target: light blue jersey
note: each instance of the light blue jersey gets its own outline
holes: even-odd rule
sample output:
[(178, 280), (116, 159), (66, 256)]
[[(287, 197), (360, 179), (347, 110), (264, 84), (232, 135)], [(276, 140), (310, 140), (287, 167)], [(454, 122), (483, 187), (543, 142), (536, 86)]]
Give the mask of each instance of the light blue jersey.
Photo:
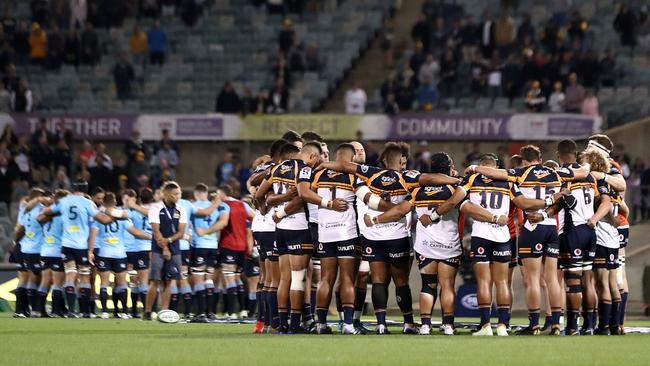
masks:
[(27, 254), (40, 254), (43, 237), (43, 231), (41, 226), (37, 219), (40, 212), (44, 207), (43, 205), (39, 203), (29, 211), (22, 214), (19, 219), (19, 223), (24, 227), (25, 233), (23, 238), (21, 241), (21, 252)]
[[(135, 237), (127, 231), (125, 232), (126, 244), (125, 246), (126, 252), (150, 251), (152, 243), (151, 240), (147, 240), (139, 239)], [(152, 233), (152, 228), (148, 220), (148, 216), (143, 215), (139, 212), (132, 209), (128, 209), (129, 218), (137, 229), (150, 234)], [(147, 206), (143, 206), (146, 208)]]
[[(190, 221), (192, 224), (194, 230), (192, 238), (192, 246), (196, 248), (207, 249), (218, 249), (218, 233), (214, 233), (207, 235), (199, 236), (195, 229), (208, 229), (220, 218), (220, 208), (214, 210), (210, 215), (203, 217), (198, 217), (192, 214)], [(194, 204), (197, 209), (203, 209), (211, 206), (212, 202), (205, 200), (203, 201), (196, 201)]]
[(59, 202), (52, 206), (52, 211), (61, 214), (62, 222), (64, 228), (61, 242), (62, 246), (74, 249), (88, 249), (88, 239), (91, 225), (98, 212), (96, 205), (90, 200), (78, 194), (73, 194), (60, 199)]
[(126, 251), (125, 247), (126, 243), (126, 234), (130, 234), (126, 231), (131, 227), (134, 226), (132, 221), (129, 219), (124, 220), (116, 220), (106, 225), (96, 222), (93, 223), (93, 228), (97, 228), (98, 232), (95, 241), (97, 243), (101, 243), (99, 254), (100, 257), (121, 259), (122, 258), (126, 258)]
[(50, 221), (47, 222), (42, 225), (43, 235), (43, 243), (40, 253), (41, 257), (61, 257), (61, 244), (63, 228), (62, 218), (59, 214), (55, 216), (51, 217)]
[[(189, 218), (193, 217), (196, 207), (189, 201), (185, 199), (181, 199), (176, 203), (184, 209), (187, 214), (188, 219)], [(182, 251), (190, 249), (190, 241), (181, 239), (179, 242), (180, 250)], [(192, 221), (190, 220), (186, 226), (186, 233), (191, 234), (193, 229), (192, 226)]]

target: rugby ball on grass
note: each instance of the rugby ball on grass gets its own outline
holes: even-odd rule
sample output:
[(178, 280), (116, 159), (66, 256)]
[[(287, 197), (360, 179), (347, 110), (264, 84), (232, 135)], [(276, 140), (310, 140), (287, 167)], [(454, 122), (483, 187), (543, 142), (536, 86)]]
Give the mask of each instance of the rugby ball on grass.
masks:
[(166, 323), (175, 323), (179, 322), (180, 318), (179, 314), (176, 312), (172, 310), (162, 310), (157, 313), (157, 319), (159, 322)]

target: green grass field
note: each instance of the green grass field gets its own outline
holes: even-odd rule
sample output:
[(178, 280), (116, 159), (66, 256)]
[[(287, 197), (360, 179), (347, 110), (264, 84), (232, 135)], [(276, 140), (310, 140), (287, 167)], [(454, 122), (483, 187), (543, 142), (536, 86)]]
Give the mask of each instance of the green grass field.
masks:
[[(0, 314), (0, 366), (25, 365), (218, 365), (311, 365), (315, 364), (386, 365), (427, 364), (452, 365), (553, 365), (650, 365), (650, 335), (629, 334), (621, 337), (540, 337), (474, 338), (465, 331), (454, 337), (435, 335), (427, 337), (398, 335), (374, 336), (257, 335), (251, 333), (252, 325), (208, 324), (166, 324), (133, 320), (115, 320), (13, 319), (6, 314)], [(650, 322), (629, 322), (629, 325), (650, 326)], [(399, 328), (392, 328), (396, 334)]]

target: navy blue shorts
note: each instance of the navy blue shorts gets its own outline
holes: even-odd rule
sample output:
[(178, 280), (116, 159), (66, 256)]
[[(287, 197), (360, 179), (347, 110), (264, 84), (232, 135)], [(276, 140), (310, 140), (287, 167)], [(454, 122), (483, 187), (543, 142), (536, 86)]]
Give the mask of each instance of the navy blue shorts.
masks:
[(260, 275), (260, 265), (259, 258), (250, 258), (245, 260), (244, 271), (245, 276), (248, 277), (255, 277)]
[(260, 260), (263, 261), (267, 259), (274, 261), (278, 261), (278, 255), (277, 250), (275, 247), (275, 232), (254, 232), (253, 237), (258, 248), (260, 255)]
[(237, 251), (225, 248), (221, 248), (219, 251), (219, 263), (222, 265), (235, 265), (239, 271), (240, 270), (243, 269), (245, 264), (245, 252), (241, 251)]
[(308, 224), (308, 228), (310, 233), (311, 241), (315, 249), (312, 254), (313, 259), (314, 258), (319, 258), (318, 248), (318, 244), (320, 243), (319, 239), (318, 230), (318, 223), (314, 223), (310, 222)]
[(410, 259), (411, 248), (409, 238), (405, 237), (400, 239), (377, 241), (363, 238), (362, 247), (363, 245), (363, 260), (370, 262), (383, 262), (393, 264), (408, 262)]
[(64, 266), (61, 257), (43, 257), (41, 258), (43, 265), (43, 269), (48, 269), (53, 271), (54, 272), (64, 272)]
[(417, 260), (418, 266), (420, 270), (427, 266), (433, 262), (442, 263), (455, 268), (459, 268), (461, 262), (462, 254), (456, 257), (444, 259), (436, 259), (428, 258), (416, 252), (415, 255)]
[(618, 230), (617, 228), (619, 235), (619, 240), (620, 248), (624, 248), (628, 245), (629, 239), (629, 228), (619, 228)]
[(619, 265), (618, 258), (618, 248), (608, 248), (603, 246), (597, 245), (595, 252), (595, 257), (593, 263), (593, 269), (605, 269), (612, 270), (617, 269)]
[(137, 252), (127, 252), (127, 263), (132, 266), (133, 269), (138, 270), (144, 270), (149, 268), (150, 264), (150, 251), (139, 251)]
[(564, 269), (570, 269), (587, 268), (592, 265), (593, 255), (595, 251), (596, 241), (596, 235), (595, 230), (589, 227), (585, 224), (570, 228), (569, 232), (565, 232), (559, 237), (560, 243), (559, 268)]
[(521, 231), (519, 242), (518, 254), (521, 259), (528, 258), (538, 258), (543, 256), (553, 258), (557, 258), (559, 255), (559, 240), (556, 226), (552, 225), (537, 225), (535, 230), (531, 231), (524, 226)]
[(37, 272), (42, 270), (43, 266), (41, 260), (40, 254), (21, 253), (21, 255), (23, 266), (27, 271)]
[(88, 250), (86, 249), (75, 249), (66, 247), (62, 247), (61, 254), (63, 263), (74, 261), (77, 266), (82, 265), (89, 265)]
[(360, 258), (362, 249), (359, 243), (358, 237), (353, 239), (345, 240), (345, 241), (325, 243), (318, 243), (316, 251), (318, 258), (332, 258), (337, 257)]
[(99, 272), (107, 272), (109, 271), (115, 273), (119, 273), (123, 272), (127, 270), (127, 258), (116, 258), (98, 257), (95, 261), (97, 268)]
[(493, 263), (493, 262), (500, 263), (510, 263), (512, 258), (511, 246), (510, 241), (500, 243), (478, 237), (471, 237), (471, 244), (469, 257), (472, 263), (486, 262)]
[(509, 267), (513, 268), (517, 266), (518, 264), (518, 256), (517, 243), (517, 239), (518, 238), (514, 237), (509, 240), (511, 255), (511, 259)]
[(195, 248), (191, 248), (191, 266), (194, 267), (206, 265), (207, 267), (216, 268), (218, 263), (218, 255), (219, 253), (217, 249)]
[(314, 246), (312, 241), (310, 232), (308, 229), (302, 230), (292, 230), (276, 229), (275, 238), (277, 249), (279, 255), (313, 255)]
[(16, 264), (17, 270), (22, 272), (26, 271), (22, 259), (21, 247), (20, 243), (19, 243), (15, 245), (13, 249), (10, 253), (8, 260), (9, 263), (13, 263)]

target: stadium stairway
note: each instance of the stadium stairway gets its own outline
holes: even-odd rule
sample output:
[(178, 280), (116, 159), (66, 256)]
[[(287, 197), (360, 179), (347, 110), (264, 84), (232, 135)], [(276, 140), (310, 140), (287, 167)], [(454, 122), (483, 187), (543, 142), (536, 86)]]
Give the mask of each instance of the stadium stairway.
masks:
[[(346, 91), (351, 88), (354, 81), (358, 81), (361, 87), (369, 94), (373, 91), (379, 89), (387, 74), (387, 69), (383, 60), (384, 56), (381, 50), (381, 41), (380, 37), (375, 37), (371, 46), (362, 56), (346, 76), (344, 80), (326, 103), (323, 112), (334, 113), (341, 113), (345, 111), (344, 100)], [(393, 43), (394, 55), (400, 55), (407, 46), (412, 45), (410, 35), (411, 27), (421, 12), (422, 5), (425, 0), (409, 0), (401, 3), (401, 7), (397, 9), (392, 19), (388, 19), (388, 24), (392, 26), (394, 36)]]

